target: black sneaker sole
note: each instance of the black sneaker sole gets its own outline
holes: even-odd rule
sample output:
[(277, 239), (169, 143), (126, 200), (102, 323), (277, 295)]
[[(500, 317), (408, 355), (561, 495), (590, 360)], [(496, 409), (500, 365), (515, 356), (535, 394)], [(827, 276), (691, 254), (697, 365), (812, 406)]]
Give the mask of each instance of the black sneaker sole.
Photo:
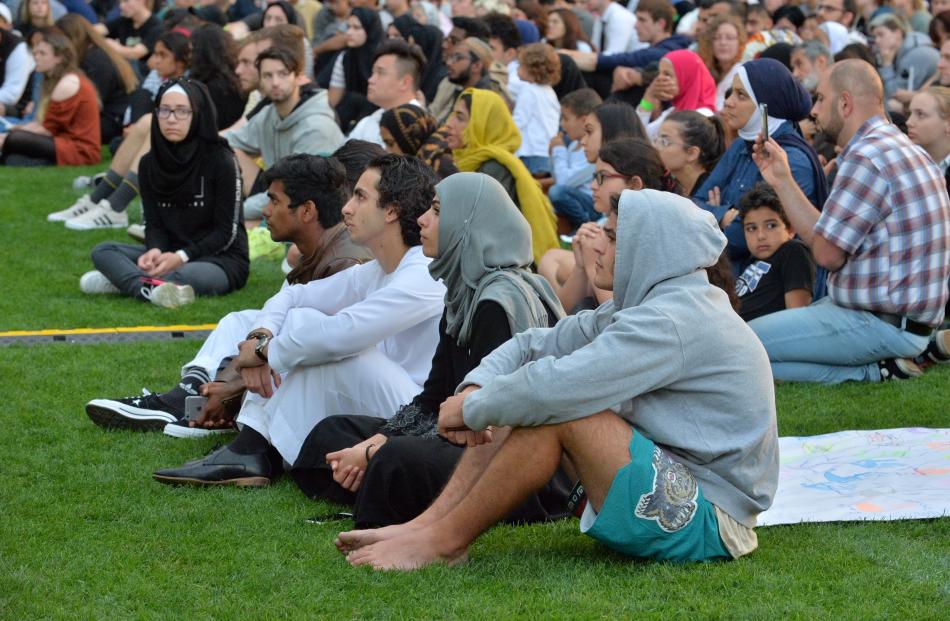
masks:
[(270, 478), (265, 477), (245, 477), (216, 481), (212, 481), (194, 478), (178, 477), (173, 477), (157, 474), (153, 474), (153, 478), (162, 483), (176, 485), (184, 485), (201, 487), (216, 486), (259, 487), (265, 487), (271, 484)]
[(121, 409), (108, 400), (94, 400), (86, 405), (86, 412), (89, 418), (97, 425), (108, 428), (128, 429), (138, 431), (162, 431), (167, 423), (179, 420), (171, 414), (160, 415), (150, 410), (141, 410), (137, 413), (134, 408), (128, 409), (122, 405)]

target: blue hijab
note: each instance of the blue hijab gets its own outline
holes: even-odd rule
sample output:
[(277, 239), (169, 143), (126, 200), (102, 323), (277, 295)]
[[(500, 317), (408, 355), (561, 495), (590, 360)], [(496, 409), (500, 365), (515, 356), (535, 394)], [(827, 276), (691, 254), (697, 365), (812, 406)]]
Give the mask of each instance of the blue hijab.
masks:
[[(815, 174), (815, 188), (816, 208), (821, 210), (828, 195), (828, 185), (822, 166), (813, 147), (802, 137), (798, 122), (809, 117), (812, 104), (810, 95), (801, 84), (781, 62), (770, 58), (761, 58), (744, 63), (738, 73), (741, 80), (755, 103), (768, 105), (770, 135), (784, 122), (789, 122), (794, 128), (795, 132), (785, 132), (775, 139), (783, 149), (787, 150), (791, 147), (796, 147), (807, 155)], [(741, 138), (746, 141), (751, 153), (752, 141), (757, 134), (761, 121), (760, 111), (756, 109), (746, 126), (739, 133)]]

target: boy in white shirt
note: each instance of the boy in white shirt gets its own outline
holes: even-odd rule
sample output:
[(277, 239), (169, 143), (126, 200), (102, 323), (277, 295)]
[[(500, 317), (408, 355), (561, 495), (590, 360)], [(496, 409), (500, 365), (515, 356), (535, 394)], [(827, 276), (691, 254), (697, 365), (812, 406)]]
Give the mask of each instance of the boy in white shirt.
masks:
[(522, 136), (521, 146), (516, 153), (531, 173), (536, 176), (542, 176), (552, 172), (548, 149), (551, 141), (558, 131), (561, 111), (557, 96), (551, 85), (560, 80), (560, 60), (553, 47), (544, 43), (537, 43), (526, 46), (520, 51), (518, 75), (524, 83), (518, 92), (513, 115), (514, 121)]

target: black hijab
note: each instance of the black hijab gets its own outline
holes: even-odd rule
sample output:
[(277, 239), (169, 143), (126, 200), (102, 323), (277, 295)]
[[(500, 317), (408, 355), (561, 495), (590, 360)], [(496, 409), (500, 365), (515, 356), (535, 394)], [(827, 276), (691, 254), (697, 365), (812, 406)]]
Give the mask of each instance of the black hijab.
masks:
[[(151, 126), (151, 145), (150, 158), (155, 166), (142, 167), (140, 174), (146, 176), (158, 200), (182, 206), (192, 201), (198, 188), (199, 179), (205, 162), (210, 162), (221, 156), (220, 150), (230, 150), (227, 141), (218, 134), (215, 108), (206, 87), (198, 81), (182, 78), (166, 82), (160, 89), (155, 100)], [(192, 109), (190, 130), (185, 139), (177, 143), (170, 142), (162, 134), (159, 126), (158, 109), (165, 93), (176, 85), (182, 88), (187, 95)]]
[(365, 43), (357, 48), (347, 48), (344, 53), (343, 64), (346, 91), (366, 96), (367, 91), (367, 85), (372, 72), (373, 60), (376, 49), (384, 37), (382, 24), (376, 11), (362, 7), (352, 9), (351, 16), (357, 17), (366, 33), (367, 37)]
[(395, 19), (393, 23), (402, 36), (408, 41), (411, 35), (412, 40), (421, 50), (427, 61), (420, 79), (420, 88), (429, 102), (433, 101), (439, 84), (448, 73), (442, 58), (442, 48), (443, 34), (438, 27), (421, 24), (407, 13)]
[(263, 26), (263, 15), (275, 6), (281, 9), (281, 11), (285, 14), (288, 24), (303, 27), (303, 21), (296, 10), (289, 3), (284, 0), (278, 0), (275, 2), (270, 2), (262, 13), (261, 20)]

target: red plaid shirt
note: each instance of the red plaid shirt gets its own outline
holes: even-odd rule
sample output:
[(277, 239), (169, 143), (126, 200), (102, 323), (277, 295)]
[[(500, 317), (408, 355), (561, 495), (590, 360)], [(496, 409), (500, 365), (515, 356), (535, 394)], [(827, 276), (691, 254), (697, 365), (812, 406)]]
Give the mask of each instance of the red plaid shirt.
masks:
[(948, 296), (947, 284), (950, 273), (950, 203), (943, 175), (928, 155), (885, 119), (876, 115), (862, 125), (838, 158), (838, 171), (832, 190), (814, 230), (849, 255), (845, 265), (829, 277), (829, 296), (839, 306), (903, 315), (922, 323), (935, 326), (942, 321)]

